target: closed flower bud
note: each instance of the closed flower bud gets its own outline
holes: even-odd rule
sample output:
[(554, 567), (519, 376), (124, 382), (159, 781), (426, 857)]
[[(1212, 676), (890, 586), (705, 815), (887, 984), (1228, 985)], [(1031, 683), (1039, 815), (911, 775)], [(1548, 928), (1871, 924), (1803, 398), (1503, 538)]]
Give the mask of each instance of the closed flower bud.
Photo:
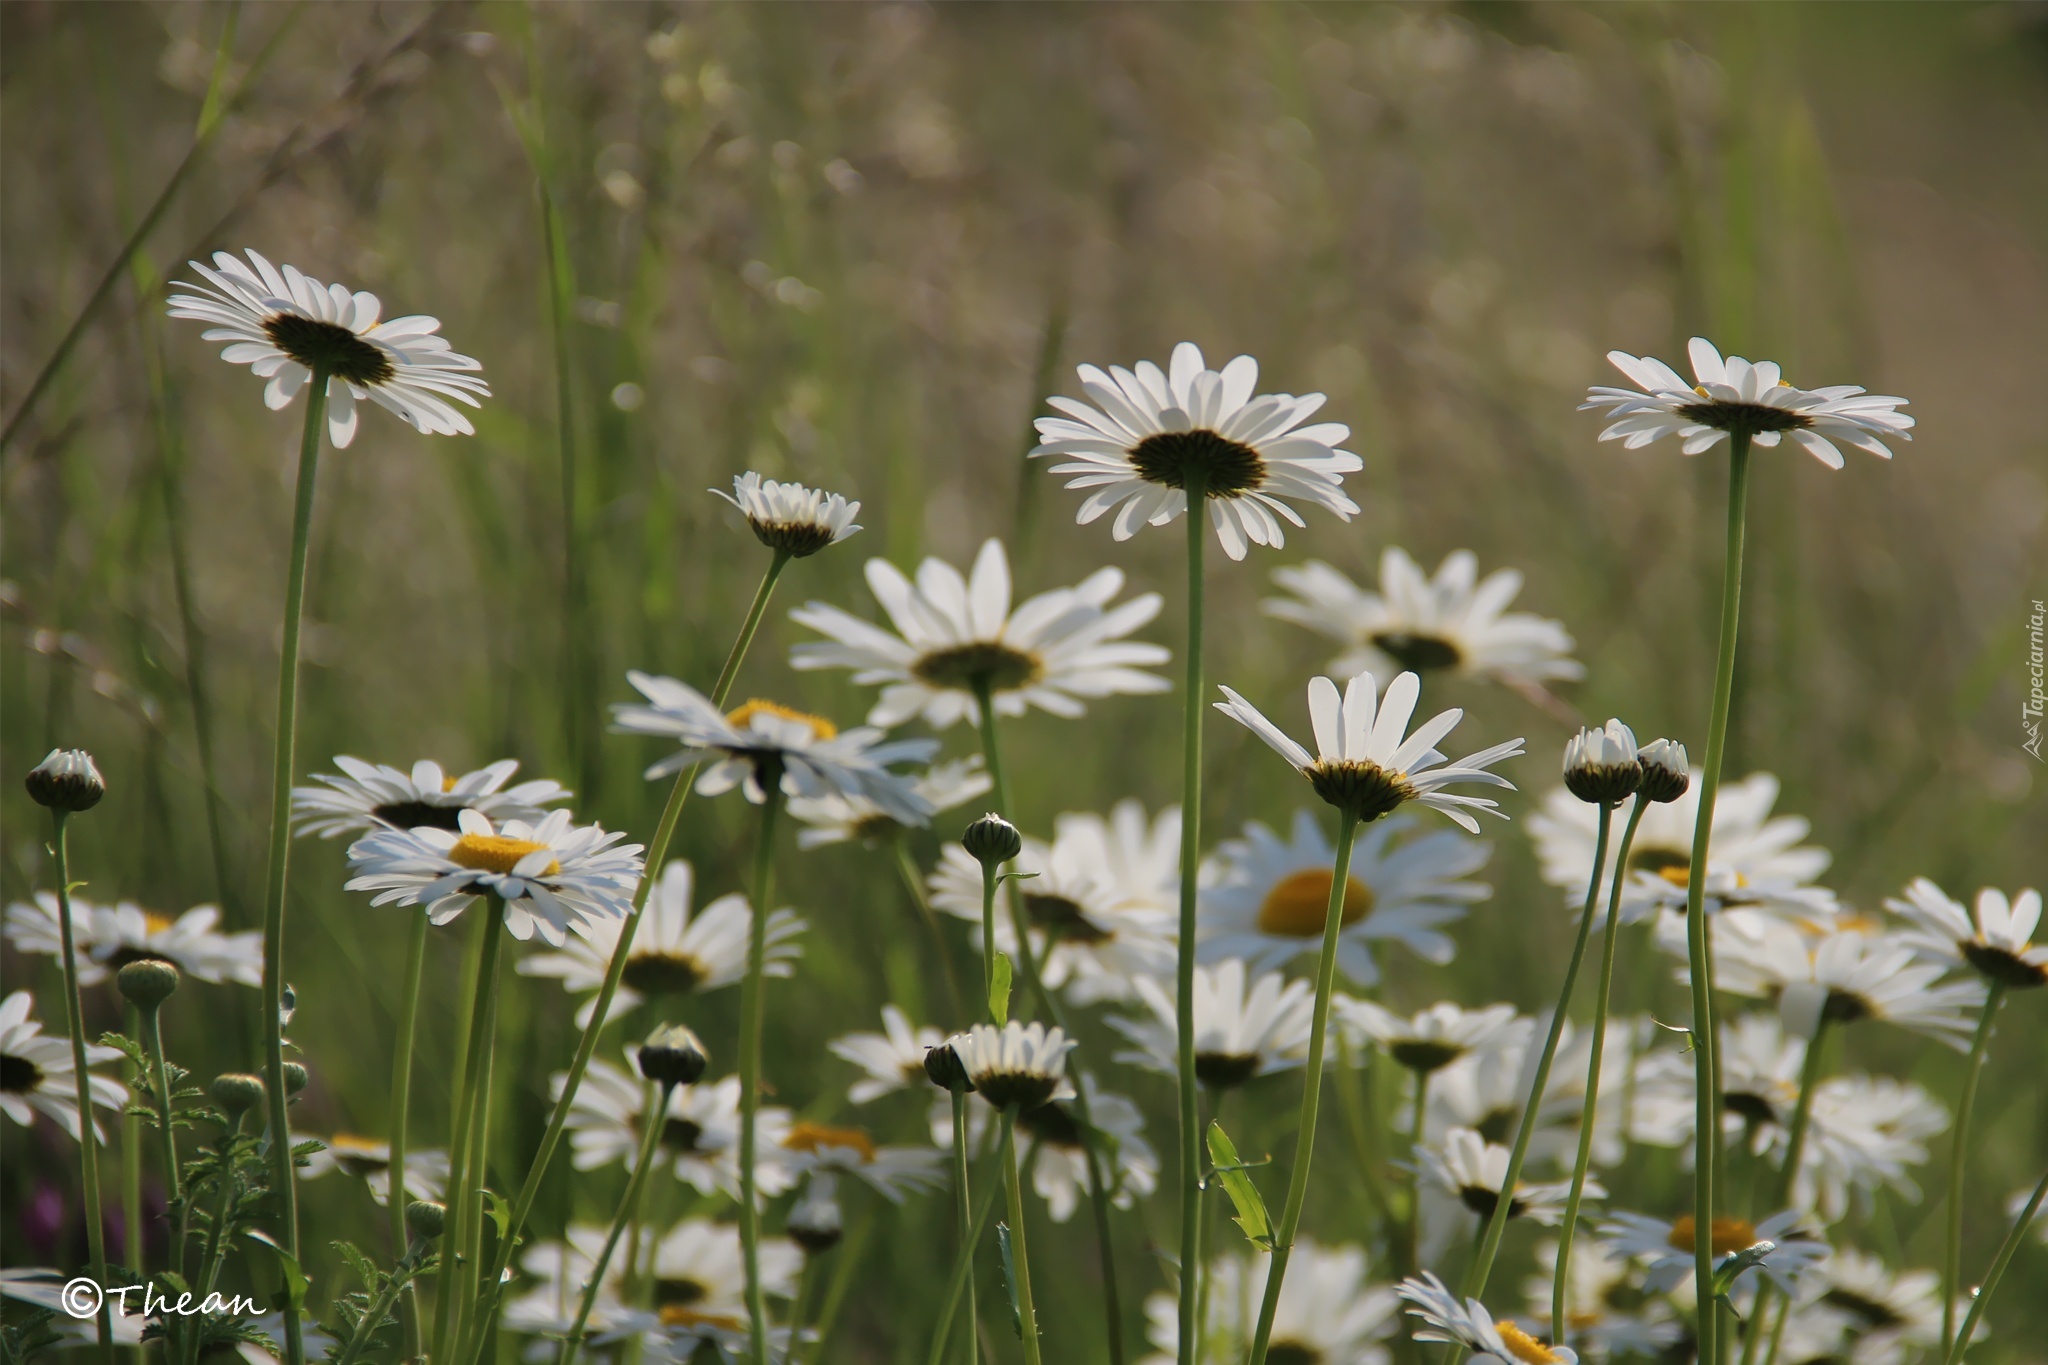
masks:
[(179, 988), (180, 981), (178, 969), (169, 962), (158, 959), (145, 959), (126, 964), (117, 973), (117, 987), (124, 998), (144, 1011), (154, 1011)]
[(66, 814), (84, 811), (98, 804), (106, 792), (105, 783), (90, 754), (82, 749), (54, 750), (28, 774), (25, 785), (32, 798), (41, 805)]
[(702, 1043), (689, 1028), (677, 1025), (666, 1025), (656, 1029), (637, 1052), (638, 1066), (644, 1077), (666, 1086), (689, 1085), (700, 1079), (708, 1064), (708, 1056)]
[(405, 1222), (414, 1237), (422, 1241), (431, 1241), (441, 1236), (445, 1225), (445, 1207), (442, 1203), (427, 1201), (414, 1201), (408, 1203), (405, 1210)]
[(265, 1089), (261, 1078), (247, 1073), (229, 1073), (218, 1076), (209, 1086), (209, 1094), (216, 1104), (233, 1120), (246, 1111), (259, 1107), (264, 1101)]
[(1643, 772), (1640, 792), (1648, 801), (1663, 803), (1674, 802), (1687, 792), (1690, 780), (1688, 755), (1683, 745), (1671, 740), (1660, 738), (1641, 748), (1638, 755)]
[(969, 854), (985, 866), (998, 865), (1016, 858), (1022, 850), (1022, 838), (1017, 829), (1000, 815), (989, 813), (968, 825), (962, 837), (962, 845)]
[(952, 1093), (963, 1094), (972, 1092), (974, 1088), (957, 1053), (950, 1042), (926, 1049), (924, 1056), (924, 1067), (927, 1075), (933, 1084)]
[(310, 1075), (306, 1067), (297, 1062), (285, 1062), (282, 1069), (285, 1087), (287, 1096), (295, 1096), (306, 1088), (310, 1080)]
[(1563, 765), (1564, 783), (1573, 795), (1586, 802), (1610, 806), (1631, 796), (1641, 784), (1643, 773), (1637, 758), (1637, 745), (1630, 729), (1617, 719), (1610, 719), (1603, 729), (1583, 729), (1567, 743)]

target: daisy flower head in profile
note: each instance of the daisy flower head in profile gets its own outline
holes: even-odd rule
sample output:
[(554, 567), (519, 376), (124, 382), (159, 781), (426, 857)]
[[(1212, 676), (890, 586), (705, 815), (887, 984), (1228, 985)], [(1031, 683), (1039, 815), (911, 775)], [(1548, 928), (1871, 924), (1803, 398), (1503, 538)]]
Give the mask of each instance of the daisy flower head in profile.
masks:
[(559, 949), (572, 928), (580, 932), (600, 921), (625, 917), (642, 870), (641, 845), (620, 845), (623, 833), (607, 832), (597, 825), (574, 826), (569, 811), (557, 809), (535, 824), (512, 819), (500, 827), (474, 809), (461, 811), (456, 831), (428, 827), (378, 830), (356, 841), (347, 851), (352, 876), (344, 889), (375, 892), (371, 904), (419, 905), (437, 926), (455, 920), (481, 895), (501, 902), (507, 929), (522, 942), (537, 935)]
[(1036, 1108), (1054, 1099), (1064, 1083), (1066, 1055), (1075, 1045), (1060, 1028), (1012, 1020), (1000, 1027), (981, 1023), (948, 1041), (979, 1095), (997, 1110), (1013, 1108), (1022, 1111)]
[[(1736, 1254), (1749, 1251), (1751, 1263), (1737, 1275), (1729, 1289), (1736, 1292), (1766, 1277), (1790, 1298), (1798, 1298), (1805, 1274), (1831, 1254), (1824, 1238), (1807, 1227), (1807, 1214), (1796, 1209), (1782, 1211), (1755, 1223), (1733, 1215), (1714, 1218), (1709, 1236), (1717, 1270)], [(1599, 1230), (1609, 1255), (1640, 1263), (1645, 1269), (1644, 1289), (1661, 1295), (1693, 1277), (1695, 1266), (1695, 1219), (1690, 1214), (1667, 1220), (1617, 1210)]]
[[(196, 905), (174, 919), (125, 900), (109, 906), (71, 897), (73, 939), (79, 983), (85, 987), (105, 981), (131, 962), (151, 960), (167, 961), (195, 979), (216, 984), (228, 982), (254, 987), (261, 984), (262, 942), (260, 931), (221, 932), (218, 906)], [(62, 953), (61, 906), (54, 892), (36, 892), (32, 902), (10, 903), (5, 914), (5, 939), (18, 952), (59, 957)]]
[[(1510, 1155), (1507, 1146), (1489, 1142), (1472, 1128), (1452, 1128), (1435, 1144), (1417, 1144), (1415, 1154), (1420, 1172), (1482, 1220), (1491, 1219), (1505, 1184)], [(1510, 1198), (1508, 1218), (1527, 1218), (1538, 1224), (1554, 1225), (1561, 1221), (1570, 1187), (1569, 1182), (1517, 1182)], [(1589, 1177), (1583, 1189), (1587, 1198), (1604, 1198), (1605, 1192), (1597, 1180)]]
[(1420, 1342), (1442, 1342), (1471, 1351), (1471, 1365), (1578, 1365), (1578, 1353), (1563, 1344), (1546, 1344), (1507, 1319), (1495, 1320), (1477, 1297), (1459, 1301), (1433, 1272), (1424, 1271), (1421, 1276), (1402, 1280), (1395, 1293), (1411, 1305), (1407, 1313), (1422, 1319), (1425, 1326), (1412, 1334)]
[[(1721, 1075), (1724, 1134), (1757, 1154), (1782, 1146), (1799, 1095), (1806, 1040), (1786, 1033), (1775, 1012), (1752, 1012), (1722, 1022), (1718, 1066)], [(1630, 1118), (1632, 1139), (1652, 1146), (1690, 1148), (1696, 1122), (1695, 1069), (1691, 1057), (1665, 1048), (1642, 1058), (1635, 1073), (1634, 1108)]]
[[(636, 1335), (649, 1356), (683, 1365), (699, 1358), (700, 1350), (708, 1345), (715, 1360), (741, 1359), (749, 1349), (746, 1297), (747, 1277), (738, 1226), (694, 1216), (680, 1223), (656, 1243), (652, 1258), (651, 1308), (625, 1312), (608, 1338)], [(758, 1242), (758, 1270), (762, 1295), (786, 1300), (795, 1294), (804, 1256), (798, 1246), (787, 1238), (771, 1237)], [(770, 1360), (786, 1360), (793, 1336), (788, 1327), (777, 1327), (769, 1333)]]
[(1526, 686), (1583, 678), (1585, 668), (1571, 657), (1575, 641), (1561, 623), (1532, 614), (1506, 611), (1524, 583), (1520, 571), (1504, 568), (1479, 579), (1476, 555), (1466, 549), (1451, 553), (1431, 577), (1404, 551), (1390, 546), (1382, 554), (1378, 591), (1367, 590), (1327, 563), (1315, 561), (1274, 570), (1273, 580), (1290, 595), (1263, 600), (1262, 612), (1336, 639), (1345, 649), (1329, 666), (1334, 676), (1349, 677), (1364, 671), (1385, 678), (1404, 670), (1425, 673), (1439, 671)]
[[(706, 1195), (722, 1193), (736, 1198), (739, 1190), (740, 1107), (741, 1085), (736, 1074), (673, 1088), (662, 1118), (655, 1160), (670, 1167), (676, 1178)], [(626, 1051), (631, 1067), (623, 1069), (599, 1059), (590, 1061), (583, 1084), (577, 1089), (567, 1121), (574, 1169), (584, 1171), (634, 1160), (644, 1130), (649, 1087), (639, 1072), (633, 1049)], [(770, 1106), (759, 1110), (756, 1137), (760, 1189), (765, 1196), (779, 1195), (793, 1184), (793, 1174), (779, 1159), (780, 1142), (792, 1123), (788, 1109)], [(567, 1073), (555, 1073), (550, 1082), (550, 1096), (557, 1101), (566, 1085)]]
[[(301, 1168), (301, 1179), (313, 1179), (335, 1171), (364, 1180), (375, 1203), (385, 1205), (390, 1192), (391, 1150), (388, 1142), (346, 1133), (313, 1139), (323, 1146), (306, 1158)], [(405, 1192), (409, 1199), (442, 1200), (450, 1171), (450, 1161), (445, 1149), (407, 1151), (405, 1163)]]
[[(1233, 958), (1194, 970), (1195, 1073), (1199, 1081), (1218, 1092), (1240, 1086), (1256, 1077), (1305, 1064), (1313, 1022), (1313, 988), (1307, 980), (1288, 981), (1277, 970), (1252, 975), (1243, 959)], [(1133, 981), (1139, 1000), (1150, 1012), (1137, 1018), (1113, 1016), (1107, 1022), (1135, 1045), (1114, 1058), (1168, 1076), (1177, 1074), (1177, 1006), (1168, 984), (1147, 975)]]
[[(28, 990), (13, 992), (0, 1001), (0, 1112), (24, 1127), (32, 1125), (40, 1112), (76, 1141), (81, 1133), (76, 1070), (69, 1042), (63, 1035), (43, 1035), (41, 1024), (32, 1018), (34, 1003)], [(88, 1090), (92, 1103), (119, 1112), (126, 1106), (130, 1093), (120, 1081), (93, 1073), (88, 1075)], [(86, 1045), (87, 1068), (119, 1060), (122, 1055), (116, 1048)], [(91, 1126), (96, 1140), (104, 1143), (104, 1134), (96, 1118)]]
[(1130, 369), (1081, 365), (1076, 372), (1088, 402), (1061, 397), (1046, 400), (1063, 416), (1035, 419), (1041, 442), (1030, 455), (1063, 457), (1050, 472), (1070, 476), (1067, 488), (1088, 490), (1075, 519), (1086, 526), (1114, 508), (1113, 538), (1127, 540), (1143, 525), (1164, 526), (1187, 511), (1189, 486), (1198, 487), (1219, 541), (1229, 558), (1243, 560), (1249, 543), (1279, 547), (1284, 543), (1281, 518), (1300, 528), (1307, 525), (1285, 499), (1314, 503), (1347, 521), (1360, 509), (1342, 490), (1342, 476), (1363, 468), (1359, 456), (1341, 448), (1351, 431), (1341, 423), (1302, 424), (1325, 404), (1325, 395), (1255, 394), (1259, 366), (1253, 358), (1241, 354), (1219, 371), (1208, 370), (1199, 347), (1185, 341), (1174, 348), (1167, 372), (1147, 360)]
[[(831, 794), (818, 798), (791, 798), (786, 809), (804, 826), (797, 835), (798, 846), (806, 850), (836, 843), (856, 842), (869, 846), (884, 844), (900, 835), (908, 828), (867, 798)], [(910, 779), (913, 793), (929, 806), (934, 816), (990, 792), (993, 782), (984, 770), (979, 754), (958, 760), (934, 764)]]
[[(1940, 1343), (1943, 1309), (1939, 1274), (1928, 1269), (1894, 1270), (1874, 1255), (1846, 1247), (1837, 1251), (1817, 1272), (1805, 1298), (1811, 1305), (1837, 1318), (1850, 1345), (1847, 1357), (1858, 1365), (1901, 1365)], [(1957, 1322), (1969, 1301), (1959, 1297)]]
[(936, 1147), (877, 1144), (864, 1128), (799, 1121), (790, 1124), (781, 1137), (777, 1160), (792, 1176), (849, 1175), (861, 1180), (890, 1202), (900, 1204), (908, 1193), (934, 1190), (945, 1178), (948, 1153)]
[(272, 411), (286, 407), (315, 374), (326, 376), (327, 432), (336, 449), (348, 447), (357, 429), (357, 401), (368, 398), (425, 434), (475, 434), (470, 421), (450, 401), (480, 408), (479, 396), (491, 395), (477, 360), (452, 350), (432, 316), (410, 315), (379, 322), (382, 304), (374, 294), (321, 283), (289, 265), (278, 267), (251, 249), (245, 261), (227, 252), (215, 252), (213, 267), (190, 261), (206, 284), (179, 283), (168, 301), (169, 316), (213, 324), (201, 335), (204, 340), (229, 342), (221, 357), (268, 381), (263, 398)]
[(333, 759), (341, 774), (313, 774), (314, 785), (292, 790), (292, 811), (297, 834), (327, 838), (385, 828), (406, 829), (425, 826), (454, 831), (461, 810), (472, 809), (496, 822), (515, 819), (533, 823), (545, 818), (547, 806), (573, 795), (554, 781), (541, 779), (505, 786), (518, 769), (517, 760), (502, 760), (466, 774), (447, 773), (432, 760), (420, 760), (408, 771), (340, 755)]
[(1784, 382), (1778, 364), (1722, 355), (1708, 340), (1695, 336), (1688, 347), (1696, 382), (1689, 383), (1663, 361), (1612, 350), (1607, 357), (1637, 388), (1593, 386), (1580, 409), (1606, 409), (1610, 422), (1599, 439), (1622, 441), (1627, 449), (1639, 449), (1666, 435), (1676, 435), (1686, 456), (1702, 453), (1733, 433), (1749, 438), (1760, 448), (1776, 447), (1786, 435), (1830, 469), (1841, 469), (1846, 461), (1836, 441), (1889, 460), (1892, 453), (1883, 438), (1910, 440), (1915, 418), (1898, 411), (1907, 399), (1871, 394), (1859, 386), (1831, 386), (1807, 391)]
[(867, 1073), (850, 1087), (847, 1098), (854, 1104), (864, 1104), (906, 1088), (920, 1088), (928, 1082), (925, 1053), (946, 1043), (943, 1032), (930, 1026), (913, 1026), (905, 1013), (892, 1003), (882, 1006), (883, 1033), (852, 1033), (828, 1042), (828, 1050)]
[(841, 496), (795, 483), (766, 479), (752, 470), (734, 477), (731, 495), (717, 489), (707, 490), (734, 506), (747, 521), (752, 532), (763, 545), (790, 558), (805, 558), (864, 529), (852, 520), (862, 505)]
[(1517, 1016), (1513, 1006), (1501, 1003), (1470, 1012), (1450, 1002), (1438, 1002), (1406, 1020), (1372, 1001), (1342, 998), (1333, 1002), (1339, 1024), (1385, 1050), (1397, 1064), (1420, 1075), (1429, 1075), (1473, 1053), (1503, 1042)]
[[(1267, 1359), (1275, 1364), (1301, 1362), (1310, 1365), (1387, 1365), (1387, 1339), (1396, 1328), (1398, 1302), (1391, 1287), (1371, 1284), (1367, 1253), (1357, 1245), (1329, 1246), (1303, 1236), (1294, 1245), (1275, 1310)], [(1226, 1252), (1210, 1261), (1201, 1365), (1218, 1365), (1239, 1360), (1253, 1336), (1271, 1262), (1270, 1255)], [(1176, 1295), (1161, 1291), (1146, 1298), (1147, 1336), (1156, 1353), (1142, 1358), (1139, 1365), (1172, 1365), (1178, 1359), (1179, 1323)]]
[(1922, 876), (1909, 885), (1901, 897), (1886, 900), (1886, 908), (1910, 920), (1918, 931), (1911, 939), (1936, 961), (1965, 962), (1988, 981), (2010, 988), (2028, 989), (2048, 985), (2048, 941), (2036, 946), (2031, 939), (2041, 920), (2042, 893), (2029, 887), (2011, 895), (1990, 886), (1979, 890), (1973, 910), (1949, 897), (1935, 882)]
[(704, 694), (673, 678), (631, 671), (627, 677), (646, 702), (613, 705), (614, 731), (675, 739), (680, 749), (646, 769), (648, 781), (668, 776), (700, 763), (707, 763), (696, 789), (709, 797), (741, 787), (748, 800), (760, 805), (766, 798), (764, 779), (787, 797), (863, 799), (902, 825), (920, 827), (929, 823), (932, 811), (909, 777), (890, 770), (893, 763), (928, 762), (939, 745), (933, 739), (887, 740), (878, 728), (860, 727), (842, 732), (828, 719), (755, 698), (724, 714)]
[(1479, 829), (1471, 811), (1502, 814), (1493, 800), (1444, 791), (1454, 783), (1479, 782), (1514, 790), (1512, 782), (1486, 769), (1523, 751), (1521, 738), (1506, 741), (1446, 765), (1434, 746), (1462, 720), (1462, 709), (1444, 710), (1407, 736), (1406, 729), (1419, 697), (1420, 682), (1416, 674), (1405, 671), (1388, 684), (1385, 697), (1376, 701), (1377, 686), (1371, 674), (1354, 675), (1341, 695), (1334, 680), (1318, 676), (1308, 683), (1308, 701), (1318, 752), (1312, 755), (1231, 688), (1220, 688), (1227, 699), (1214, 707), (1246, 727), (1300, 772), (1324, 801), (1361, 823), (1380, 819), (1410, 801), (1436, 809), (1475, 835)]
[[(558, 978), (569, 994), (592, 993), (575, 1015), (578, 1027), (587, 1026), (621, 934), (630, 926), (634, 939), (607, 1019), (620, 1016), (649, 999), (700, 994), (739, 983), (745, 973), (750, 921), (750, 905), (745, 895), (732, 892), (692, 911), (694, 873), (689, 862), (677, 859), (666, 864), (639, 916), (593, 920), (567, 939), (559, 951), (523, 957), (516, 967), (521, 975)], [(764, 934), (764, 974), (787, 978), (803, 949), (799, 940), (807, 924), (793, 909), (784, 906), (769, 913)]]
[[(1046, 1202), (1048, 1217), (1057, 1224), (1069, 1221), (1091, 1188), (1089, 1144), (1079, 1118), (1074, 1086), (1063, 1081), (1049, 1102), (1017, 1115), (1019, 1141), (1038, 1146), (1038, 1158), (1032, 1169), (1032, 1189)], [(1127, 1209), (1156, 1190), (1160, 1168), (1158, 1155), (1144, 1136), (1144, 1112), (1128, 1097), (1104, 1089), (1090, 1073), (1079, 1078), (1093, 1127), (1100, 1139), (1098, 1149), (1109, 1162), (1108, 1179), (1113, 1207)], [(972, 1095), (966, 1109), (969, 1150), (980, 1152), (993, 1148), (995, 1110), (981, 1097)], [(951, 1100), (942, 1095), (934, 1100), (929, 1116), (933, 1141), (940, 1150), (953, 1146)]]
[[(1465, 878), (1486, 865), (1491, 845), (1450, 829), (1411, 837), (1418, 822), (1398, 814), (1355, 834), (1346, 876), (1336, 962), (1346, 977), (1363, 987), (1377, 984), (1381, 976), (1372, 945), (1396, 941), (1426, 961), (1443, 965), (1455, 955), (1455, 943), (1442, 929), (1465, 916), (1468, 906), (1491, 896), (1491, 887)], [(1309, 809), (1298, 810), (1286, 840), (1260, 822), (1248, 822), (1240, 838), (1223, 841), (1204, 867), (1198, 910), (1199, 955), (1204, 962), (1243, 957), (1253, 970), (1277, 969), (1318, 952), (1335, 873), (1336, 850)]]

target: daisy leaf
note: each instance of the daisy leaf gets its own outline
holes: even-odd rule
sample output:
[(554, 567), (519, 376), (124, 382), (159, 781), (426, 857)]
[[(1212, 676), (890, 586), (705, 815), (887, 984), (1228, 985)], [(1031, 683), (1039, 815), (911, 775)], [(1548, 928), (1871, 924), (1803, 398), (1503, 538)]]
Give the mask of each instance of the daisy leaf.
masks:
[(1233, 1221), (1242, 1229), (1254, 1246), (1270, 1252), (1274, 1244), (1272, 1224), (1265, 1204), (1232, 1142), (1218, 1122), (1212, 1122), (1206, 1135), (1215, 1177), (1221, 1184), (1236, 1211)]

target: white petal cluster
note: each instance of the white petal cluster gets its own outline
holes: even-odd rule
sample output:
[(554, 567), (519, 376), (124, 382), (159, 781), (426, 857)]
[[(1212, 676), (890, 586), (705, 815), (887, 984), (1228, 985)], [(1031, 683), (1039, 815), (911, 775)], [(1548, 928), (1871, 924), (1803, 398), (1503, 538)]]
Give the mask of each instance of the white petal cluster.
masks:
[[(11, 993), (0, 1002), (0, 1059), (5, 1059), (10, 1085), (0, 1089), (0, 1113), (26, 1128), (40, 1112), (76, 1141), (81, 1134), (76, 1071), (69, 1041), (62, 1035), (44, 1035), (41, 1024), (32, 1018), (34, 1003), (31, 994), (25, 990)], [(128, 1103), (129, 1091), (117, 1080), (94, 1073), (88, 1076), (91, 1103), (119, 1112)], [(88, 1068), (120, 1060), (118, 1049), (88, 1044), (86, 1051)], [(105, 1142), (104, 1132), (96, 1117), (91, 1125), (96, 1142)]]
[(333, 761), (342, 774), (314, 774), (313, 781), (322, 785), (293, 788), (292, 812), (297, 834), (331, 838), (341, 834), (426, 825), (452, 830), (461, 809), (472, 809), (496, 822), (515, 820), (535, 823), (547, 815), (546, 806), (569, 798), (573, 794), (551, 780), (537, 779), (506, 787), (520, 765), (510, 758), (467, 773), (451, 775), (430, 759), (416, 762), (409, 771), (338, 754)]
[[(1197, 1075), (1219, 1087), (1302, 1065), (1306, 1061), (1313, 1024), (1313, 985), (1306, 980), (1289, 981), (1273, 970), (1250, 978), (1244, 960), (1233, 958), (1194, 971), (1195, 1047)], [(1108, 1022), (1136, 1046), (1116, 1054), (1116, 1060), (1171, 1076), (1177, 1072), (1177, 1008), (1170, 982), (1147, 976), (1133, 982), (1139, 1000), (1150, 1010), (1149, 1017), (1112, 1016)]]
[(731, 495), (717, 489), (707, 490), (739, 509), (762, 544), (801, 559), (864, 529), (851, 519), (858, 514), (861, 503), (797, 483), (765, 479), (758, 472), (750, 471), (734, 477)]
[[(80, 985), (89, 987), (107, 980), (129, 961), (147, 958), (171, 962), (184, 974), (209, 983), (231, 982), (252, 987), (261, 985), (262, 939), (260, 931), (221, 932), (219, 907), (207, 904), (190, 908), (174, 920), (129, 901), (106, 905), (71, 897), (73, 939)], [(13, 902), (5, 910), (5, 938), (14, 951), (59, 957), (62, 950), (60, 904), (55, 892), (36, 892), (32, 902)]]
[(1395, 1292), (1412, 1306), (1407, 1312), (1422, 1319), (1426, 1327), (1413, 1333), (1416, 1341), (1447, 1343), (1470, 1350), (1472, 1365), (1577, 1365), (1578, 1353), (1563, 1344), (1548, 1345), (1533, 1338), (1508, 1319), (1494, 1320), (1479, 1298), (1457, 1299), (1433, 1272), (1425, 1271), (1421, 1276), (1404, 1279)]

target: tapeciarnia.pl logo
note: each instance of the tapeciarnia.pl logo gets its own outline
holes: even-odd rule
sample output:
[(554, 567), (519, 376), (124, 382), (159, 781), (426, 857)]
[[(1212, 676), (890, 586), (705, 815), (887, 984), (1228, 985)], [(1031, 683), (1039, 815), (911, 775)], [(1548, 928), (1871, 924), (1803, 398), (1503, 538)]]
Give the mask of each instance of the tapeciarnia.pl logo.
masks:
[(2048, 604), (2041, 599), (2034, 599), (2028, 627), (2029, 646), (2026, 665), (2029, 681), (2028, 692), (2022, 708), (2022, 723), (2025, 737), (2021, 747), (2038, 761), (2043, 761), (2043, 711), (2048, 709), (2048, 688), (2044, 688), (2044, 679), (2048, 679), (2048, 656), (2044, 656), (2044, 623), (2048, 623)]

